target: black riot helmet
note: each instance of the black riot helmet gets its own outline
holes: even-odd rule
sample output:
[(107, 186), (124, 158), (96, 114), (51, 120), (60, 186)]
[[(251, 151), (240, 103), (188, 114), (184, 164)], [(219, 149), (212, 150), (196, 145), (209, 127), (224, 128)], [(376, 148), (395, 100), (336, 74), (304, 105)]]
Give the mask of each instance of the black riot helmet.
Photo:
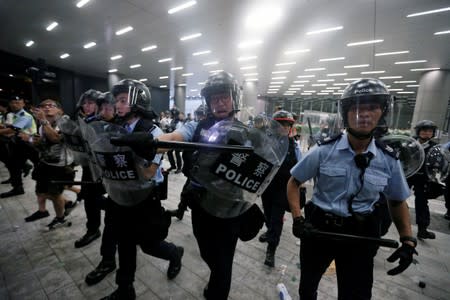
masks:
[(101, 93), (97, 99), (97, 105), (99, 108), (104, 104), (109, 104), (114, 105), (114, 99), (112, 93), (108, 91), (109, 92)]
[(90, 90), (85, 91), (80, 97), (76, 107), (76, 112), (80, 111), (84, 114), (86, 112), (84, 112), (82, 107), (84, 103), (86, 100), (90, 100), (96, 102), (97, 102), (98, 97), (101, 95), (101, 92), (93, 89), (88, 89)]
[(208, 108), (207, 108), (206, 104), (201, 104), (194, 112), (195, 120), (198, 121), (206, 117), (208, 112)]
[(433, 121), (429, 120), (422, 120), (418, 122), (417, 122), (414, 128), (416, 133), (417, 138), (418, 137), (421, 130), (432, 129), (433, 131), (433, 136), (431, 137), (435, 137), (436, 133), (437, 126), (436, 125)]
[[(387, 127), (387, 122), (385, 118), (389, 111), (392, 103), (392, 98), (387, 88), (383, 82), (377, 79), (367, 78), (369, 79), (362, 79), (355, 81), (347, 86), (344, 91), (339, 102), (339, 112), (341, 115), (344, 127), (348, 130), (348, 132), (357, 138), (364, 139), (372, 137), (378, 127)], [(360, 132), (361, 128), (350, 128), (348, 120), (348, 112), (351, 110), (355, 112), (357, 120), (360, 118), (359, 112), (363, 110), (363, 106), (366, 109), (372, 109), (377, 106), (381, 109), (382, 113), (377, 125), (372, 131), (368, 133)], [(363, 118), (361, 116), (361, 126), (364, 126)], [(359, 124), (360, 120), (355, 123)]]
[[(118, 100), (117, 97), (121, 94), (127, 94), (127, 101), (130, 108), (130, 113), (139, 114), (145, 118), (152, 119), (156, 118), (157, 116), (153, 111), (151, 107), (151, 95), (150, 91), (145, 84), (139, 81), (132, 79), (123, 79), (115, 84), (112, 88), (111, 92), (114, 98), (115, 104)], [(126, 118), (131, 114), (127, 114)]]
[(290, 127), (291, 126), (295, 123), (295, 120), (292, 114), (292, 113), (289, 112), (284, 110), (278, 110), (273, 114), (272, 118), (280, 123), (289, 123)]
[(231, 74), (223, 71), (214, 74), (209, 77), (206, 82), (205, 85), (201, 91), (201, 95), (204, 97), (208, 108), (211, 110), (210, 103), (211, 96), (213, 95), (225, 93), (230, 93), (233, 103), (233, 112), (239, 111), (240, 105), (240, 87), (238, 83)]

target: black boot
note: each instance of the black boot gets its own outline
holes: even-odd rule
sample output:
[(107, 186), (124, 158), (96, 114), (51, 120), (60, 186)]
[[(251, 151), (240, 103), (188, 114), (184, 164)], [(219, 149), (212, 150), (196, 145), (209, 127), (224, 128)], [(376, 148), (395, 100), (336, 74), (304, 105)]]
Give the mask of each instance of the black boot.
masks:
[(419, 227), (418, 231), (417, 236), (419, 239), (435, 239), (435, 235), (434, 233), (427, 230), (427, 227)]
[(136, 295), (135, 290), (132, 284), (125, 286), (120, 286), (111, 294), (103, 298), (100, 299), (102, 300), (134, 300), (136, 299)]
[(23, 187), (14, 187), (13, 189), (7, 192), (0, 194), (0, 198), (5, 198), (14, 196), (19, 195), (25, 194)]
[(100, 230), (97, 229), (96, 231), (92, 232), (87, 231), (86, 234), (76, 241), (75, 242), (74, 244), (75, 248), (80, 248), (85, 246), (89, 244), (101, 236), (101, 234)]
[(267, 232), (265, 232), (259, 236), (259, 241), (263, 243), (267, 242), (268, 238), (267, 237)]
[(266, 257), (264, 263), (266, 265), (270, 267), (274, 267), (275, 265), (275, 258), (276, 246), (269, 244), (267, 247), (266, 253)]
[(104, 279), (107, 275), (116, 269), (116, 264), (114, 260), (110, 261), (105, 259), (100, 262), (98, 266), (86, 276), (85, 281), (89, 286), (97, 283)]
[(169, 266), (167, 271), (167, 275), (168, 279), (174, 279), (179, 273), (181, 269), (182, 265), (182, 257), (184, 253), (184, 249), (183, 247), (179, 247), (177, 246), (176, 252), (174, 256), (170, 261)]

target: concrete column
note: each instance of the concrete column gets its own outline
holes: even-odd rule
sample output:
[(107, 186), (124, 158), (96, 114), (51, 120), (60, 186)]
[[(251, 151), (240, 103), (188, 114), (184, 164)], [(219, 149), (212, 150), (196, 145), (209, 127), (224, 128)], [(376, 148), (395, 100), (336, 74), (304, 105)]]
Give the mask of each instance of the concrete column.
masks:
[(264, 103), (257, 103), (263, 101), (258, 101), (257, 81), (244, 81), (242, 85), (242, 102), (241, 115), (242, 121), (248, 120), (248, 115), (256, 115), (264, 111)]
[(445, 123), (445, 119), (450, 95), (450, 71), (446, 70), (436, 70), (423, 73), (420, 80), (413, 117), (412, 122), (412, 128), (419, 121), (425, 119), (434, 121), (440, 130), (442, 129)]
[(115, 73), (109, 73), (108, 76), (108, 87), (110, 91), (112, 87), (115, 83), (116, 83), (121, 80), (121, 78), (119, 74)]
[(186, 92), (186, 88), (187, 87), (183, 86), (176, 85), (174, 89), (175, 92), (174, 97), (174, 102), (176, 106), (179, 110), (181, 112), (185, 112), (185, 106)]

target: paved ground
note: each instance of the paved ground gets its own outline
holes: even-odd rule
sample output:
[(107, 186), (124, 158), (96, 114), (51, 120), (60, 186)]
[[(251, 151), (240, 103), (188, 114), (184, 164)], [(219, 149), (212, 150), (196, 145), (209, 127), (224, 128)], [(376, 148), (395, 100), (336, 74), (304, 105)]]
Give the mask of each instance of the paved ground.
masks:
[[(100, 239), (81, 249), (74, 249), (74, 241), (85, 233), (85, 213), (81, 204), (71, 214), (72, 227), (61, 228), (54, 231), (48, 232), (45, 227), (54, 215), (52, 204), (47, 205), (51, 214), (49, 218), (31, 223), (25, 223), (23, 218), (36, 210), (37, 206), (34, 194), (34, 181), (26, 177), (25, 182), (27, 194), (0, 200), (0, 299), (98, 299), (112, 292), (115, 288), (113, 273), (96, 286), (88, 287), (84, 282), (84, 276), (97, 265), (100, 259), (99, 249)], [(413, 266), (402, 274), (394, 277), (386, 275), (386, 271), (392, 267), (385, 259), (393, 250), (381, 248), (375, 260), (375, 279), (373, 291), (373, 299), (450, 299), (450, 231), (447, 221), (443, 220), (444, 206), (442, 199), (430, 201), (433, 216), (431, 229), (436, 230), (437, 240), (418, 242), (419, 266)], [(238, 242), (233, 271), (233, 280), (229, 299), (277, 299), (276, 284), (283, 281), (294, 299), (298, 299), (297, 290), (299, 279), (299, 263), (297, 239), (291, 234), (292, 218), (286, 213), (285, 226), (280, 246), (277, 251), (276, 260), (276, 268), (271, 269), (263, 265), (266, 247), (255, 239), (246, 243)], [(201, 260), (196, 242), (192, 233), (190, 211), (182, 221), (173, 220), (168, 239), (185, 248), (182, 271), (173, 282), (166, 279), (167, 262), (146, 255), (139, 251), (135, 287), (139, 299), (203, 299), (202, 292), (208, 280), (209, 272), (205, 263)], [(170, 174), (169, 199), (163, 203), (169, 209), (175, 208), (178, 202), (178, 196), (185, 179), (182, 174)], [(331, 268), (321, 282), (319, 292), (319, 299), (337, 299), (336, 278)], [(6, 179), (8, 175), (4, 166), (0, 164), (0, 181)], [(427, 284), (423, 290), (417, 286), (417, 281), (420, 277)], [(9, 185), (0, 185), (0, 193), (10, 189)], [(413, 201), (409, 200), (412, 217), (414, 214)], [(391, 231), (387, 236), (396, 239), (396, 235)], [(69, 197), (74, 198), (70, 191), (66, 193)]]

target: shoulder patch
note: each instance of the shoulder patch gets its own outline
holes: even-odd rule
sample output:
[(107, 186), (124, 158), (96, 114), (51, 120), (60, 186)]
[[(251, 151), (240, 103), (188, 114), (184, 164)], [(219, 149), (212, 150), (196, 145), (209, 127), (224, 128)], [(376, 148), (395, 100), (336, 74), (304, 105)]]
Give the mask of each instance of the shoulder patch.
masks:
[(399, 152), (394, 149), (388, 145), (387, 145), (383, 143), (378, 140), (375, 140), (375, 142), (376, 146), (382, 150), (383, 152), (397, 160), (399, 159)]
[(339, 134), (331, 137), (327, 137), (316, 142), (318, 146), (329, 144), (340, 139), (342, 137), (342, 133)]

